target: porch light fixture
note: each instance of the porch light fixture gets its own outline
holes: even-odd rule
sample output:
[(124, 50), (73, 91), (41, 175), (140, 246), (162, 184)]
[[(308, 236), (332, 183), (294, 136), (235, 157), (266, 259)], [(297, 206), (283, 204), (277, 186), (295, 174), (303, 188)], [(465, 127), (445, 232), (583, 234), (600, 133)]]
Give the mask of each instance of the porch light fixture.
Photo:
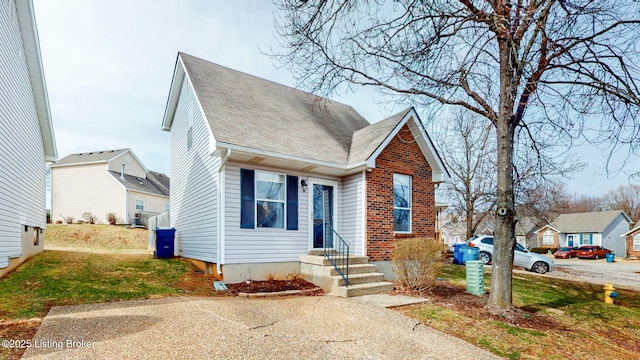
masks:
[(301, 179), (300, 183), (302, 187), (303, 192), (306, 192), (308, 185), (307, 180), (303, 178), (304, 179)]

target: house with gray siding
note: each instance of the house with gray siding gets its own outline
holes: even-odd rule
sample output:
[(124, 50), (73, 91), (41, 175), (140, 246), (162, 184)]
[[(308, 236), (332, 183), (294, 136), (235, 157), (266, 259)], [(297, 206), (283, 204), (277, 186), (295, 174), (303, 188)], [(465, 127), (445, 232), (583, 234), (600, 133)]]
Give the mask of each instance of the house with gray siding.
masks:
[(618, 210), (604, 211), (580, 213), (561, 214), (550, 224), (541, 227), (536, 232), (538, 236), (538, 242), (540, 247), (558, 248), (559, 247), (571, 247), (585, 245), (597, 245), (602, 246), (616, 253), (618, 256), (625, 257), (627, 253), (625, 238), (621, 236), (629, 231), (632, 221), (624, 211)]
[(448, 175), (415, 110), (408, 108), (393, 116), (372, 124), (349, 106), (215, 64), (184, 53), (178, 53), (162, 127), (171, 133), (170, 169), (172, 175), (171, 194), (171, 226), (176, 228), (175, 255), (191, 259), (198, 265), (228, 282), (266, 278), (269, 274), (279, 279), (301, 271), (307, 256), (327, 248), (337, 251), (338, 244), (348, 243), (350, 255), (366, 258), (387, 276), (392, 276), (389, 266), (389, 253), (396, 240), (411, 237), (436, 238), (434, 184), (447, 180)]
[(55, 141), (47, 93), (32, 2), (28, 0), (6, 0), (0, 2), (0, 184), (0, 277), (16, 267), (28, 258), (39, 252), (43, 251), (44, 231), (46, 224), (46, 214), (45, 183), (47, 162), (55, 162), (57, 158)]

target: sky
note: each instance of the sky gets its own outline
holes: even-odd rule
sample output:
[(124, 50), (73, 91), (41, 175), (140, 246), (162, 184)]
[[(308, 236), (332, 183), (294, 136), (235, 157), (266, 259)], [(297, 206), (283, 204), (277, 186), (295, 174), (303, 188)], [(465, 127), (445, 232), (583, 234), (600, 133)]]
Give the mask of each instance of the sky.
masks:
[[(33, 0), (59, 159), (73, 153), (126, 148), (131, 148), (147, 169), (169, 174), (170, 133), (160, 130), (178, 50), (222, 65), (292, 87), (296, 81), (287, 69), (277, 67), (275, 61), (265, 54), (279, 49), (273, 22), (276, 9), (269, 0), (223, 1), (218, 0)], [(565, 181), (570, 193), (599, 196), (629, 182), (627, 174), (621, 173), (612, 178), (605, 173), (606, 153), (590, 146), (582, 146), (576, 151), (590, 166)], [(370, 88), (363, 88), (354, 93), (344, 91), (335, 95), (333, 99), (352, 106), (370, 122), (376, 122), (400, 110), (388, 104), (382, 96)], [(631, 159), (628, 171), (640, 171), (640, 156)]]

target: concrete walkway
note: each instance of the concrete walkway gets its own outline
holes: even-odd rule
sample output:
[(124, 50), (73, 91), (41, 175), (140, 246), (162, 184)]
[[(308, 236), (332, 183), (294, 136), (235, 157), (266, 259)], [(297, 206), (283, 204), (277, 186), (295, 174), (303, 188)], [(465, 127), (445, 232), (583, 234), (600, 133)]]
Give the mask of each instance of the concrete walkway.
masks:
[(311, 297), (292, 296), (279, 298), (197, 298), (187, 297), (59, 307), (53, 308), (46, 317), (23, 358), (28, 359), (239, 359), (492, 359), (497, 357), (466, 342), (423, 325), (417, 321), (385, 308), (357, 300), (327, 296)]

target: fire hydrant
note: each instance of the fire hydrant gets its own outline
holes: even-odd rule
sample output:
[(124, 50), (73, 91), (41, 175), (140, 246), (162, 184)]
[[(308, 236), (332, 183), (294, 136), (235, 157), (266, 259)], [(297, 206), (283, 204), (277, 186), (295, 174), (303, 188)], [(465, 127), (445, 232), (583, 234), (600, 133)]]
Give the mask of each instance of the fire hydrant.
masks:
[(615, 289), (611, 283), (606, 283), (606, 284), (603, 289), (604, 289), (604, 302), (607, 304), (614, 304), (614, 300), (618, 295), (618, 294), (615, 290)]

